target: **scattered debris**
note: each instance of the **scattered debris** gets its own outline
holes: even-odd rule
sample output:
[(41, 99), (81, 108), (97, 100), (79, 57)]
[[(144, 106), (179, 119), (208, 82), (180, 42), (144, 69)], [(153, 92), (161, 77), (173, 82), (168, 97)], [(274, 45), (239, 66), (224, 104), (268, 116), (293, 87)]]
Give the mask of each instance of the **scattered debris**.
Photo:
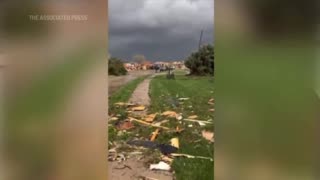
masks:
[(120, 130), (119, 130), (117, 134), (117, 136), (121, 136), (125, 134), (124, 132), (127, 130), (122, 130), (124, 131)]
[(215, 102), (214, 98), (210, 98), (212, 99), (209, 99), (208, 104), (210, 105), (214, 105), (215, 103), (213, 102)]
[(181, 101), (189, 100), (191, 98), (179, 98), (180, 102)]
[(150, 141), (154, 141), (159, 133), (160, 129), (159, 128), (155, 130), (152, 134), (152, 137), (151, 135)]
[(122, 102), (118, 102), (113, 105), (120, 106), (133, 106), (136, 104)]
[[(169, 174), (174, 179), (175, 173), (173, 167), (174, 160), (192, 158), (197, 161), (201, 159), (213, 160), (211, 153), (202, 155), (203, 149), (212, 148), (212, 143), (208, 143), (214, 141), (214, 134), (206, 126), (214, 123), (207, 120), (213, 117), (211, 112), (214, 112), (215, 102), (213, 98), (213, 94), (209, 94), (201, 104), (193, 104), (194, 98), (187, 94), (171, 94), (168, 92), (159, 96), (164, 97), (158, 102), (161, 106), (161, 110), (150, 106), (140, 101), (131, 101), (140, 103), (131, 104), (124, 102), (120, 102), (116, 103), (118, 109), (114, 108), (110, 109), (115, 111), (107, 115), (109, 121), (108, 125), (110, 125), (109, 129), (112, 136), (109, 147), (116, 147), (109, 150), (109, 154), (108, 159), (113, 160), (111, 169), (119, 169), (114, 171), (119, 174), (127, 173), (126, 177), (130, 176), (142, 180), (154, 180), (163, 179), (156, 174)], [(147, 172), (141, 172), (142, 168), (147, 168)], [(123, 142), (130, 137), (130, 142)], [(188, 154), (181, 154), (180, 150)], [(192, 149), (184, 149), (186, 146)], [(139, 162), (138, 165), (131, 162)], [(116, 135), (122, 133), (121, 137)], [(203, 107), (197, 107), (200, 105), (204, 105)], [(157, 170), (164, 171), (159, 173)], [(210, 131), (201, 131), (205, 129)], [(198, 139), (200, 143), (196, 143)], [(149, 167), (145, 167), (146, 163)], [(157, 111), (152, 110), (157, 109)], [(133, 130), (128, 130), (134, 128)]]
[(159, 143), (158, 148), (161, 152), (161, 153), (165, 155), (169, 155), (169, 154), (177, 152), (178, 148), (175, 147), (167, 144), (160, 144)]
[(212, 161), (213, 161), (213, 158), (200, 156), (196, 156), (185, 154), (172, 153), (171, 156), (176, 157), (182, 157), (191, 158), (206, 159)]
[(126, 158), (124, 154), (116, 154), (118, 153), (110, 154), (109, 152), (109, 155), (108, 160), (111, 161), (116, 161), (121, 162), (126, 160)]
[(183, 119), (183, 120), (192, 122), (196, 122), (200, 123), (198, 122), (208, 124), (212, 124), (212, 122), (208, 121), (199, 120), (193, 119)]
[(199, 121), (198, 124), (201, 126), (206, 126), (206, 124), (202, 122)]
[(178, 125), (176, 128), (176, 132), (179, 133), (180, 133), (185, 129), (181, 129)]
[(148, 115), (143, 119), (147, 122), (153, 122), (153, 121), (155, 118), (157, 114), (156, 112), (155, 114), (150, 114)]
[(169, 171), (171, 169), (170, 165), (162, 161), (161, 161), (157, 164), (151, 164), (150, 166), (150, 170), (162, 170)]
[(173, 111), (166, 111), (161, 114), (161, 115), (171, 117), (176, 117), (177, 115), (177, 113)]
[(211, 142), (214, 142), (214, 133), (212, 132), (203, 130), (202, 133), (202, 137), (203, 137)]
[(182, 120), (182, 118), (183, 118), (181, 114), (177, 114), (176, 117), (177, 120)]
[(179, 149), (179, 139), (177, 138), (172, 138), (170, 141), (172, 146), (173, 146)]
[(136, 106), (131, 108), (132, 111), (143, 111), (147, 108), (145, 106), (141, 105), (140, 106)]
[(169, 120), (164, 120), (160, 122), (153, 123), (153, 125), (158, 126), (160, 126), (165, 123), (169, 122)]
[(109, 148), (108, 153), (116, 153), (116, 149), (114, 148), (110, 149)]
[(137, 104), (131, 103), (127, 103), (128, 108), (129, 107), (134, 106)]
[(141, 155), (144, 153), (140, 151), (135, 151), (127, 153), (128, 157), (128, 158), (134, 156)]
[[(149, 169), (154, 170), (171, 171), (171, 166), (175, 158), (183, 158), (204, 159), (213, 161), (213, 157), (196, 156), (188, 154), (182, 154), (178, 153), (180, 146), (180, 141), (182, 137), (178, 138), (179, 133), (183, 131), (190, 131), (197, 136), (199, 136), (200, 131), (203, 137), (195, 138), (204, 143), (205, 139), (213, 143), (214, 141), (214, 133), (209, 131), (200, 130), (198, 124), (201, 126), (205, 126), (209, 124), (213, 124), (213, 120), (207, 122), (207, 118), (200, 120), (199, 116), (205, 116), (195, 110), (188, 100), (191, 99), (187, 97), (181, 97), (177, 96), (169, 101), (174, 108), (170, 110), (171, 106), (166, 105), (167, 111), (162, 112), (152, 112), (152, 114), (148, 114), (148, 107), (141, 104), (133, 104), (122, 102), (115, 103), (115, 105), (127, 108), (125, 114), (119, 112), (112, 114), (108, 114), (108, 121), (116, 121), (115, 123), (109, 122), (109, 126), (114, 124), (118, 132), (115, 133), (131, 134), (134, 140), (128, 141), (126, 145), (123, 146), (123, 138), (120, 138), (120, 144), (112, 144), (114, 148), (109, 150), (108, 160), (118, 162), (135, 159), (141, 160), (150, 165)], [(208, 104), (213, 106), (207, 106), (206, 110), (210, 112), (214, 112), (214, 106), (215, 102), (214, 98), (209, 97)], [(134, 166), (128, 166), (129, 161), (126, 163), (121, 163), (114, 169), (123, 170), (127, 168), (130, 169), (135, 169)], [(201, 146), (203, 143), (195, 143), (193, 148), (197, 151), (199, 148), (194, 146)], [(169, 137), (170, 141), (167, 143), (160, 143), (160, 142)], [(126, 131), (133, 128), (136, 127), (135, 126), (139, 127), (132, 131)], [(142, 176), (145, 179), (156, 180), (153, 178), (149, 178)], [(144, 128), (147, 129), (148, 133), (144, 133)], [(168, 127), (162, 126), (165, 122)], [(125, 116), (131, 116), (124, 120)], [(164, 174), (169, 172), (160, 172)], [(189, 143), (194, 143), (194, 140)], [(183, 112), (187, 110), (190, 112)], [(116, 143), (116, 141), (111, 143)]]
[(161, 156), (161, 160), (162, 160), (171, 164), (173, 161), (173, 159), (167, 156), (163, 155)]
[(144, 121), (132, 118), (131, 121), (133, 121), (146, 125), (154, 127), (161, 128), (166, 130), (170, 130), (169, 129), (168, 127), (160, 126), (154, 124), (148, 123)]
[(114, 125), (116, 125), (117, 130), (128, 130), (134, 128), (134, 126), (132, 122), (127, 120), (126, 121), (122, 121), (118, 122)]
[(112, 117), (108, 120), (111, 121), (115, 121), (119, 119), (118, 117)]
[(189, 116), (188, 119), (195, 119), (199, 117), (196, 115), (191, 115), (193, 116)]
[(175, 147), (167, 144), (160, 144), (152, 141), (138, 140), (131, 140), (133, 141), (128, 141), (127, 144), (137, 146), (141, 146), (147, 148), (154, 149), (158, 149), (160, 150), (162, 154), (167, 155), (173, 153), (174, 153), (179, 149)]
[(120, 106), (126, 106), (128, 104), (124, 102), (118, 102), (113, 105)]

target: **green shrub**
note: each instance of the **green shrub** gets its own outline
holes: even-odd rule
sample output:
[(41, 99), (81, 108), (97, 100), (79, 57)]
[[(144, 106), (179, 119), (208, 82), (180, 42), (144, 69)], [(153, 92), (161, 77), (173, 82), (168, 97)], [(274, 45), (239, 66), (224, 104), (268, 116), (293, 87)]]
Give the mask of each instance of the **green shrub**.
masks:
[(214, 73), (214, 48), (213, 46), (209, 44), (209, 45), (202, 46), (198, 52), (195, 52), (190, 55), (185, 62), (185, 66), (190, 69), (190, 74), (193, 75), (213, 75)]
[(111, 75), (119, 76), (121, 75), (125, 75), (127, 74), (127, 70), (125, 68), (122, 61), (120, 59), (112, 57), (112, 58), (109, 59), (108, 66), (108, 74)]

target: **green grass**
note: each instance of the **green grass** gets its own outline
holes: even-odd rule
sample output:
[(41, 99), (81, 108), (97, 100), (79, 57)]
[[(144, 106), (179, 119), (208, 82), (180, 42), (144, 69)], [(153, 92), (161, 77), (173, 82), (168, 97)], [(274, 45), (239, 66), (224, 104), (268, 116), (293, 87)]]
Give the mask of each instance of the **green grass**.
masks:
[[(185, 73), (181, 71), (175, 71), (175, 80), (168, 80), (165, 74), (154, 77), (151, 81), (150, 86), (150, 91), (151, 103), (148, 109), (148, 113), (160, 113), (168, 110), (172, 110), (182, 114), (184, 118), (193, 115), (197, 115), (199, 120), (213, 120), (213, 113), (208, 110), (214, 107), (208, 104), (208, 100), (213, 98), (214, 85), (211, 77), (205, 77), (185, 76)], [(154, 123), (166, 119), (170, 121), (162, 125), (174, 129), (178, 126), (186, 129), (180, 133), (172, 131), (161, 130), (155, 141), (159, 143), (164, 143), (169, 144), (170, 138), (178, 137), (180, 142), (180, 148), (178, 153), (184, 153), (192, 155), (209, 157), (213, 158), (213, 144), (202, 137), (201, 132), (204, 129), (213, 131), (214, 126), (210, 125), (202, 127), (197, 123), (182, 121), (180, 123), (174, 118), (169, 118), (159, 115), (155, 118)], [(209, 160), (196, 159), (176, 158), (172, 165), (175, 175), (178, 180), (189, 180), (199, 179), (204, 180), (209, 179), (213, 179), (213, 163)], [(136, 137), (136, 138), (148, 140), (151, 134), (156, 128), (147, 126), (143, 126), (134, 122), (136, 128), (126, 131), (122, 131), (119, 135), (113, 124), (109, 126), (109, 142), (125, 142)], [(124, 86), (110, 98), (110, 103), (111, 109), (108, 113), (117, 114), (120, 120), (127, 118), (128, 115), (125, 108), (118, 108), (111, 106), (116, 102), (126, 102), (136, 87), (145, 78), (140, 78)], [(144, 156), (149, 157), (149, 162), (158, 163), (159, 159), (157, 151), (152, 150), (148, 150)], [(183, 104), (178, 102), (181, 97), (190, 99), (183, 101)], [(187, 127), (192, 124), (194, 127)], [(129, 149), (121, 151), (131, 151)]]
[[(213, 85), (212, 78), (208, 77), (203, 77), (185, 76), (178, 72), (177, 71), (175, 80), (167, 80), (165, 76), (156, 76), (151, 82), (150, 89), (151, 101), (150, 112), (162, 112), (168, 110), (173, 110), (179, 113), (182, 113), (183, 117), (187, 117), (190, 115), (198, 115), (198, 120), (206, 120), (213, 119), (213, 113), (207, 110), (213, 107), (208, 104), (208, 100), (213, 97), (213, 93), (214, 89)], [(179, 137), (180, 145), (179, 153), (183, 153), (200, 156), (213, 157), (213, 144), (210, 143), (201, 136), (201, 131), (205, 129), (213, 131), (213, 125), (201, 127), (196, 123), (184, 122), (180, 125), (177, 120), (173, 119), (165, 125), (173, 128), (178, 125), (183, 126), (186, 130), (179, 134), (162, 132), (157, 141), (168, 143), (169, 140), (174, 137)], [(213, 163), (208, 160), (194, 159), (181, 158), (179, 159), (174, 159), (173, 168), (176, 173), (176, 177), (178, 180), (213, 179)], [(184, 104), (179, 104), (178, 98), (182, 97), (191, 99), (184, 101)], [(188, 127), (189, 123), (193, 125), (193, 127)]]

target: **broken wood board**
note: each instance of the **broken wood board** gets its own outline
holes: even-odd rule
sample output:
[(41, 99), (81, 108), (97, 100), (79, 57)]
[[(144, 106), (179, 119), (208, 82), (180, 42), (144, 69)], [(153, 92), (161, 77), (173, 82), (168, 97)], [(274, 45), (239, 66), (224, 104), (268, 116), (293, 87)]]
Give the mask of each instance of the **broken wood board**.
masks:
[(187, 154), (181, 154), (175, 153), (171, 153), (171, 156), (176, 157), (180, 157), (193, 158), (204, 159), (208, 160), (213, 161), (213, 158), (200, 156), (195, 156)]
[(158, 127), (152, 134), (152, 135), (150, 139), (150, 141), (154, 141), (159, 133), (160, 129)]
[(208, 124), (212, 124), (212, 122), (208, 121), (199, 120), (193, 119), (184, 119), (182, 120), (192, 122), (196, 122), (200, 123), (198, 122)]
[(135, 119), (131, 119), (131, 120), (145, 125), (154, 127), (159, 128), (166, 129), (164, 130), (169, 130), (170, 128), (162, 126), (158, 126), (154, 124), (149, 123), (141, 120)]

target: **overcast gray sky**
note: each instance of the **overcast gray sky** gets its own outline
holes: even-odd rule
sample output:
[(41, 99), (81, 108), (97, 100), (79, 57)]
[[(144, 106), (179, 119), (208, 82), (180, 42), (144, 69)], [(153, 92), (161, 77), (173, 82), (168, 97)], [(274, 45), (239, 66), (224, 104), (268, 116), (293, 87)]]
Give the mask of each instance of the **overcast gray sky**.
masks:
[(169, 60), (184, 59), (197, 49), (201, 30), (204, 29), (203, 43), (213, 43), (213, 34), (214, 4), (213, 0), (109, 0), (109, 51), (113, 57), (118, 57), (125, 60), (130, 60), (134, 54), (141, 54), (145, 55), (147, 59), (152, 61), (163, 60)]

